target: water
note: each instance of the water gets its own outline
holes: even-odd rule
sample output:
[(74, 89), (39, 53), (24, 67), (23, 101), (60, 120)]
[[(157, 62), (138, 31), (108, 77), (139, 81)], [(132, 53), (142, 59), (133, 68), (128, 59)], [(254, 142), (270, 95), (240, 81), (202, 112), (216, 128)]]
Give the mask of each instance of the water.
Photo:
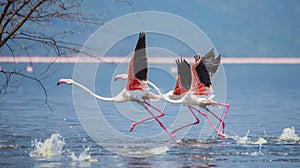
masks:
[[(214, 135), (206, 140), (199, 140), (197, 136), (202, 125), (195, 126), (180, 144), (167, 145), (173, 143), (171, 139), (152, 148), (138, 148), (133, 151), (130, 156), (119, 155), (111, 152), (91, 139), (83, 129), (77, 117), (73, 103), (71, 86), (55, 86), (59, 78), (72, 77), (73, 64), (56, 65), (51, 69), (57, 72), (42, 82), (47, 86), (48, 102), (52, 111), (43, 103), (45, 97), (41, 88), (33, 81), (23, 80), (13, 77), (13, 82), (7, 94), (0, 98), (0, 167), (202, 167), (300, 167), (300, 119), (300, 110), (299, 106), (300, 94), (300, 77), (298, 73), (300, 69), (300, 65), (224, 65), (227, 81), (227, 102), (232, 104), (226, 119), (226, 132), (230, 137), (223, 140)], [(109, 120), (118, 129), (129, 135), (132, 134), (136, 135), (153, 134), (161, 129), (154, 121), (138, 126), (132, 133), (128, 131), (131, 121), (114, 117), (112, 103), (98, 102), (104, 109), (104, 113), (110, 113)], [(109, 97), (110, 91), (110, 80), (114, 69), (117, 65), (105, 64), (105, 72), (101, 79), (96, 80), (97, 85), (96, 92)], [(174, 80), (166, 83), (160, 82), (159, 85), (167, 90), (173, 87)], [(113, 146), (129, 150), (129, 146), (119, 145), (115, 142), (108, 142)], [(164, 118), (173, 118), (176, 113), (168, 112)], [(160, 81), (155, 76), (151, 76), (152, 81)], [(2, 64), (2, 68), (12, 66), (9, 64)], [(39, 68), (35, 66), (43, 66), (43, 64), (34, 65), (34, 71)], [(168, 123), (167, 119), (162, 119), (163, 123)], [(2, 75), (0, 81), (4, 80)], [(22, 85), (18, 86), (21, 81)]]

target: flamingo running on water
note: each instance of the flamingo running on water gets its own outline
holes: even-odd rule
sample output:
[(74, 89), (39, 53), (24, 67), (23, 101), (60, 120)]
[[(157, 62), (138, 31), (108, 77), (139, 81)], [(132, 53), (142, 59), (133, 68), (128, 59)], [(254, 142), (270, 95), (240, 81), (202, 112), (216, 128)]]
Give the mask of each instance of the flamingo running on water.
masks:
[[(163, 124), (158, 118), (164, 116), (164, 112), (155, 107), (145, 100), (156, 100), (160, 98), (159, 96), (155, 95), (150, 92), (147, 84), (148, 72), (148, 65), (146, 53), (146, 40), (145, 33), (141, 32), (133, 54), (131, 57), (128, 69), (128, 75), (126, 74), (127, 81), (126, 86), (117, 96), (109, 98), (100, 96), (96, 94), (84, 86), (77, 82), (71, 79), (60, 79), (57, 85), (62, 84), (72, 84), (77, 86), (81, 88), (96, 98), (104, 101), (117, 102), (123, 102), (132, 101), (136, 102), (141, 105), (149, 112), (152, 117), (139, 121), (132, 123), (130, 129), (130, 133), (136, 125), (150, 120), (155, 119), (164, 130), (177, 142), (178, 142), (175, 136), (171, 132), (167, 130)], [(160, 113), (160, 114), (156, 116), (152, 113), (148, 107), (149, 107), (156, 111)], [(117, 75), (115, 79), (122, 78), (122, 74), (118, 76)]]
[[(217, 134), (223, 138), (225, 137), (224, 133), (225, 125), (224, 119), (229, 109), (229, 104), (215, 102), (213, 99), (214, 97), (212, 87), (212, 83), (211, 78), (216, 72), (218, 68), (221, 61), (220, 54), (217, 58), (215, 57), (214, 48), (205, 55), (206, 56), (201, 57), (198, 55), (194, 56), (195, 62), (191, 68), (185, 59), (179, 59), (175, 60), (177, 65), (178, 71), (175, 88), (163, 95), (160, 90), (156, 85), (149, 81), (148, 82), (160, 95), (165, 101), (176, 104), (182, 104), (187, 105), (196, 120), (195, 122), (191, 123), (175, 129), (171, 132), (172, 134), (184, 128), (200, 123), (200, 121), (194, 111), (195, 110), (206, 118)], [(222, 117), (218, 116), (210, 110), (207, 106), (225, 106), (225, 110), (222, 115)], [(213, 115), (220, 123), (219, 128), (217, 128), (206, 113), (194, 107), (193, 105), (199, 106), (199, 107), (204, 109)], [(126, 74), (117, 75), (117, 78), (126, 79)]]
[[(189, 109), (192, 113), (196, 120), (195, 122), (183, 126), (173, 130), (171, 133), (175, 133), (179, 130), (189, 126), (197, 124), (200, 122), (199, 118), (195, 114), (194, 110), (204, 116), (217, 133), (217, 134), (223, 138), (225, 138), (224, 132), (225, 128), (225, 124), (224, 120), (227, 113), (229, 109), (229, 104), (219, 103), (213, 100), (214, 97), (211, 78), (216, 72), (218, 68), (221, 61), (221, 56), (215, 57), (214, 49), (213, 49), (202, 57), (199, 55), (194, 56), (195, 62), (191, 68), (185, 59), (177, 59), (176, 62), (178, 69), (178, 75), (176, 81), (176, 85), (173, 91), (171, 91), (166, 94), (162, 94), (158, 88), (153, 83), (149, 82), (149, 84), (155, 88), (159, 93), (163, 99), (171, 103), (179, 104), (183, 104), (187, 105)], [(225, 106), (225, 111), (223, 112), (222, 117), (218, 116), (210, 110), (207, 106)], [(199, 107), (204, 109), (210, 113), (216, 118), (219, 119), (220, 124), (218, 129), (206, 113), (194, 107), (193, 105), (199, 106)]]

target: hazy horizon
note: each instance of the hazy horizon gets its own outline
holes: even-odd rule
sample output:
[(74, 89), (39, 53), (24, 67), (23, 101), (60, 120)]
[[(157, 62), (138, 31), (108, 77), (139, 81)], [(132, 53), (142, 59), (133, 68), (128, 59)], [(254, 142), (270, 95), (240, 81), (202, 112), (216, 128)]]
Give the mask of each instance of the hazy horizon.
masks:
[[(30, 56), (32, 57), (24, 56), (15, 56), (17, 57), (9, 56), (0, 56), (0, 63), (52, 63), (50, 62), (59, 63), (114, 63), (129, 63), (129, 57), (123, 56), (116, 56), (94, 57), (86, 57), (88, 56), (80, 57), (75, 56), (67, 57), (57, 57), (35, 56)], [(300, 57), (222, 57), (221, 62), (223, 64), (300, 64)], [(174, 63), (174, 59), (170, 59), (170, 57), (154, 57), (148, 56), (148, 62), (159, 64), (165, 64)], [(181, 57), (186, 59), (189, 62), (193, 62), (193, 57)]]
[[(215, 0), (210, 1), (196, 0), (187, 1), (177, 0), (176, 1), (170, 0), (160, 1), (156, 0), (150, 1), (137, 1), (133, 0), (127, 1), (119, 1), (104, 0), (100, 1), (89, 1), (83, 3), (82, 11), (102, 18), (104, 24), (114, 19), (134, 12), (153, 11), (160, 11), (174, 14), (184, 18), (190, 21), (200, 28), (210, 39), (222, 56), (229, 57), (252, 57), (250, 56), (261, 57), (267, 56), (274, 57), (300, 57), (300, 19), (300, 1), (294, 0), (279, 1), (269, 0), (260, 1), (256, 0), (246, 0), (242, 1), (232, 0), (219, 1)], [(33, 25), (24, 25), (24, 28), (32, 30), (44, 30), (50, 33), (76, 28), (82, 30), (77, 33), (63, 38), (69, 42), (75, 41), (82, 44), (101, 26), (98, 25), (87, 26), (63, 22), (58, 20), (54, 20), (48, 24), (42, 29)], [(158, 47), (162, 46), (167, 49), (170, 49), (179, 55), (190, 55), (188, 50), (182, 49), (180, 45), (175, 43), (170, 39), (153, 33), (148, 36), (148, 46)], [(127, 49), (132, 50), (136, 40), (136, 35), (125, 40), (112, 55), (118, 55), (127, 54)], [(39, 48), (30, 49), (31, 55), (39, 55), (50, 56), (56, 54)], [(10, 50), (5, 46), (0, 49), (0, 56), (11, 55)], [(14, 52), (14, 55), (26, 55), (25, 51)], [(21, 50), (23, 46), (18, 46)], [(112, 27), (115, 29), (120, 27)], [(98, 41), (101, 43), (106, 41)], [(140, 15), (136, 14), (137, 18)]]

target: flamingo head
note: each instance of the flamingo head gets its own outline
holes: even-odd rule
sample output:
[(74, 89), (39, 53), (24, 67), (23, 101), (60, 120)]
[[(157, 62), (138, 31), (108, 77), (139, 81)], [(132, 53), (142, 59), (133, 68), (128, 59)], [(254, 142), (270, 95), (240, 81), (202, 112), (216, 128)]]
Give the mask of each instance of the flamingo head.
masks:
[(70, 85), (73, 84), (74, 81), (71, 79), (60, 79), (57, 84), (57, 86), (61, 84), (66, 84)]
[(128, 74), (119, 74), (117, 75), (116, 75), (114, 80), (116, 81), (116, 80), (120, 79), (127, 80), (128, 78)]

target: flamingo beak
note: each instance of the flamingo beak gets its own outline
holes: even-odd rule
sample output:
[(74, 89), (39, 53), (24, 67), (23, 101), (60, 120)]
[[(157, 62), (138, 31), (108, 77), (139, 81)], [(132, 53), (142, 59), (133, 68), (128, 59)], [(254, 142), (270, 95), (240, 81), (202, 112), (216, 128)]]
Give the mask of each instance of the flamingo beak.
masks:
[(64, 81), (66, 80), (60, 79), (57, 84), (57, 86), (63, 83), (67, 83)]
[(116, 75), (114, 79), (114, 81), (118, 81), (116, 80), (123, 78), (119, 75)]
[(114, 81), (118, 80), (119, 79), (127, 80), (128, 76), (127, 74), (118, 74), (117, 76), (116, 74)]
[(71, 84), (74, 82), (70, 79), (60, 79), (57, 84), (57, 86), (61, 84)]
[(127, 80), (126, 79), (125, 75), (121, 74), (120, 75), (116, 75), (114, 81), (118, 81), (116, 80), (121, 79)]

